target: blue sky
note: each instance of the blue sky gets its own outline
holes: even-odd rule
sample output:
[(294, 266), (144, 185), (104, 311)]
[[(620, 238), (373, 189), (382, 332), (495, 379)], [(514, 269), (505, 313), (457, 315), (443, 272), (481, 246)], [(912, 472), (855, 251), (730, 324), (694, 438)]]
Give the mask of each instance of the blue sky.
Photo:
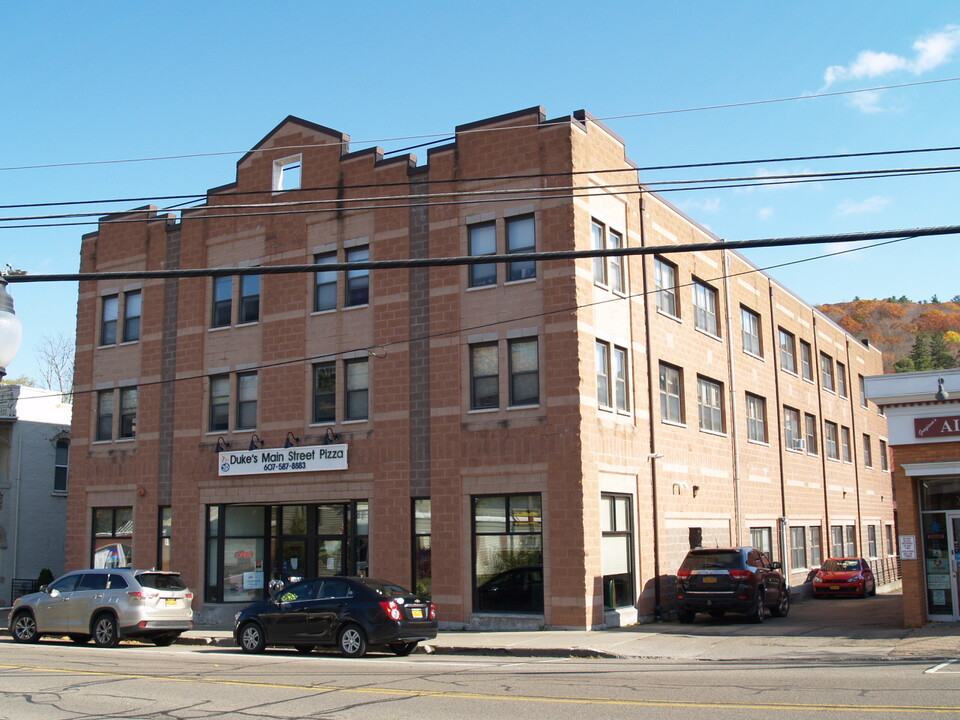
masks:
[[(960, 10), (953, 2), (688, 3), (531, 1), (363, 3), (296, 2), (233, 2), (8, 3), (0, 10), (3, 110), (0, 114), (0, 205), (198, 193), (233, 180), (236, 160), (289, 113), (349, 134), (355, 150), (377, 144), (389, 151), (419, 142), (392, 138), (451, 133), (456, 125), (540, 104), (551, 118), (585, 108), (625, 139), (630, 159), (642, 166), (960, 146)], [(722, 238), (736, 240), (960, 224), (956, 209), (960, 180), (951, 174), (665, 193), (665, 197)], [(957, 237), (908, 241), (769, 270), (811, 304), (904, 294), (913, 299), (959, 295)], [(35, 348), (46, 338), (75, 331), (76, 283), (11, 283), (17, 313), (24, 325), (24, 345), (8, 374), (40, 377)], [(0, 262), (36, 274), (77, 272), (81, 235), (94, 227), (14, 228), (15, 222), (0, 222)], [(644, 182), (749, 175), (960, 165), (960, 152), (948, 152), (641, 173)], [(812, 246), (745, 253), (763, 268), (850, 248)], [(936, 80), (943, 82), (864, 93), (725, 107), (730, 105)], [(226, 154), (169, 160), (11, 169), (32, 166), (214, 153)], [(4, 218), (72, 209), (4, 208)], [(113, 211), (134, 204), (94, 207)]]

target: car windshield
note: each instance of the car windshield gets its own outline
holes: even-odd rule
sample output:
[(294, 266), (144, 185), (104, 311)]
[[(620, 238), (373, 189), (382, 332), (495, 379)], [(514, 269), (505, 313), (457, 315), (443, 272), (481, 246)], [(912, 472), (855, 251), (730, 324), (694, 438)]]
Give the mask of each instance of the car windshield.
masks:
[(860, 569), (860, 564), (859, 560), (828, 559), (823, 565), (822, 570), (829, 572), (843, 572), (856, 571)]
[(165, 573), (144, 573), (137, 576), (137, 579), (143, 587), (161, 590), (184, 590), (187, 588), (178, 575)]
[(363, 579), (362, 583), (380, 595), (388, 597), (400, 597), (412, 595), (410, 591), (398, 585), (391, 583), (377, 580)]
[(680, 569), (688, 571), (710, 569), (718, 569), (725, 570), (736, 569), (740, 567), (740, 552), (735, 550), (707, 550), (688, 553)]

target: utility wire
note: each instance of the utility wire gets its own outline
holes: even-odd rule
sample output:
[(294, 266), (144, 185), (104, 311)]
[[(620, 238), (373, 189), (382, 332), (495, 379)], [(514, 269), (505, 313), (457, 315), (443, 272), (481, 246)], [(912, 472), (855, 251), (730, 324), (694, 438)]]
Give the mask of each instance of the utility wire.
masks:
[[(611, 120), (629, 119), (753, 106), (849, 95), (910, 87), (931, 85), (959, 81), (960, 76), (933, 80), (896, 84), (851, 90), (814, 93), (787, 97), (675, 109), (596, 117), (587, 116), (584, 120), (605, 122)], [(146, 162), (236, 155), (332, 146), (348, 146), (351, 140), (322, 143), (231, 151), (208, 152), (149, 157), (54, 163), (13, 166), (0, 166), (0, 172), (37, 169)], [(429, 133), (376, 139), (352, 141), (358, 145), (362, 145), (446, 137), (447, 133)], [(528, 130), (530, 125), (489, 128), (482, 127), (458, 131), (458, 136), (482, 133)], [(544, 125), (554, 124), (567, 121), (567, 117), (548, 121)]]

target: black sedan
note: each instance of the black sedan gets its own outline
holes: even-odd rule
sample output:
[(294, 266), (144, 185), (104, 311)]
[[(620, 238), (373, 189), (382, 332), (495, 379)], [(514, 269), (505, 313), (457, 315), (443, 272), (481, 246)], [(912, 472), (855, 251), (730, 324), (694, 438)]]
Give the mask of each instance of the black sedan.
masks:
[(435, 638), (438, 630), (435, 604), (393, 583), (366, 577), (344, 577), (337, 576), (310, 579), (273, 589), (269, 600), (253, 603), (235, 616), (234, 639), (244, 652), (260, 653), (268, 646), (294, 647), (298, 652), (309, 653), (319, 646), (338, 647), (345, 657), (362, 657), (370, 646), (384, 646), (394, 653), (401, 656), (410, 654), (420, 641)]

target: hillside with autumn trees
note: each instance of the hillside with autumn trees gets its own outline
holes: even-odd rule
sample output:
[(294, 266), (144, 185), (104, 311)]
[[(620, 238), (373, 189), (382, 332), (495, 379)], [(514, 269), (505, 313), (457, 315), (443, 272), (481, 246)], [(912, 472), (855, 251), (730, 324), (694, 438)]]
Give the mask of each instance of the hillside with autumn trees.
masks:
[(857, 298), (850, 302), (819, 305), (818, 309), (856, 337), (868, 340), (884, 353), (884, 372), (905, 372), (960, 367), (960, 294), (947, 302), (940, 302), (936, 296), (927, 301), (912, 301), (905, 297), (880, 300), (865, 300)]

